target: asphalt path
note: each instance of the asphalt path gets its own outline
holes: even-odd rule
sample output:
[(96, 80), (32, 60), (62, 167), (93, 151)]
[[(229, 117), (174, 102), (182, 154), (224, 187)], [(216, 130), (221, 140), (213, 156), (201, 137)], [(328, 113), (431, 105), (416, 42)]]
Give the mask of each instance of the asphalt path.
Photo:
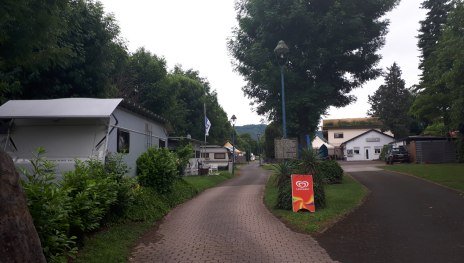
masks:
[(370, 168), (365, 171), (357, 168), (357, 172), (349, 172), (353, 177), (367, 187), (371, 192), (365, 203), (346, 218), (336, 224), (316, 239), (323, 248), (328, 252), (332, 259), (344, 262), (464, 262), (464, 194), (434, 184), (414, 177), (386, 171), (376, 171)]

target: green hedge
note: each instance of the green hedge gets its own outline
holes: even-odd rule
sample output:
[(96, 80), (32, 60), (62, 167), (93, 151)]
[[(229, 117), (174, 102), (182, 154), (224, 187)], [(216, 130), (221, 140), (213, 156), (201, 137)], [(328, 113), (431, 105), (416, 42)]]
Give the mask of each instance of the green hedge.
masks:
[(316, 166), (317, 172), (322, 178), (323, 182), (327, 184), (337, 184), (342, 182), (343, 176), (343, 170), (340, 165), (336, 161), (332, 160), (325, 160), (327, 161), (323, 161), (317, 162)]

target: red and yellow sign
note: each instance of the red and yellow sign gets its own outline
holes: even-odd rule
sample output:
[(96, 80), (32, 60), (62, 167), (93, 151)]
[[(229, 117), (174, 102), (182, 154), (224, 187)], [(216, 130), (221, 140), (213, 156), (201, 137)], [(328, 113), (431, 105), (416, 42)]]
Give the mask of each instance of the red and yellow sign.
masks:
[(292, 200), (293, 212), (297, 212), (302, 209), (305, 209), (311, 212), (315, 212), (314, 196), (313, 185), (313, 180), (312, 175), (291, 175), (292, 187)]

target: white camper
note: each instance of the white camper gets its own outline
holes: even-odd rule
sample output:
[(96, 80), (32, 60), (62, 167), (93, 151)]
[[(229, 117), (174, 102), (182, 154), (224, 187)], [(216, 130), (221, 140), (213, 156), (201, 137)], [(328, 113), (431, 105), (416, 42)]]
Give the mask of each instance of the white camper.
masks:
[(165, 125), (167, 121), (161, 117), (133, 104), (125, 102), (121, 99), (66, 98), (64, 99), (38, 100), (10, 100), (0, 107), (0, 120), (2, 124), (0, 131), (0, 145), (13, 159), (17, 165), (27, 165), (38, 147), (43, 147), (46, 151), (46, 157), (57, 164), (58, 174), (74, 169), (75, 160), (85, 160), (93, 158), (103, 161), (109, 153), (124, 153), (124, 160), (130, 168), (130, 175), (136, 175), (136, 159), (150, 147), (166, 147), (168, 134)]

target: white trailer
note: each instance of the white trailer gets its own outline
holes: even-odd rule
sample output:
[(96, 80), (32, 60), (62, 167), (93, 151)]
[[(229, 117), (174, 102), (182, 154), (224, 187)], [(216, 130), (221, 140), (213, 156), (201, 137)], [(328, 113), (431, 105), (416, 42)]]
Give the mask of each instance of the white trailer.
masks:
[(67, 98), (63, 99), (39, 100), (10, 100), (0, 107), (0, 120), (2, 124), (0, 130), (0, 145), (13, 159), (18, 166), (28, 166), (34, 153), (38, 147), (43, 147), (46, 151), (46, 158), (56, 163), (58, 174), (74, 169), (75, 160), (87, 160), (91, 158), (104, 161), (107, 155), (113, 153), (123, 153), (125, 161), (130, 168), (130, 175), (136, 175), (136, 159), (150, 147), (166, 147), (168, 134), (166, 127), (167, 121), (159, 116), (133, 104), (125, 102), (121, 99)]

